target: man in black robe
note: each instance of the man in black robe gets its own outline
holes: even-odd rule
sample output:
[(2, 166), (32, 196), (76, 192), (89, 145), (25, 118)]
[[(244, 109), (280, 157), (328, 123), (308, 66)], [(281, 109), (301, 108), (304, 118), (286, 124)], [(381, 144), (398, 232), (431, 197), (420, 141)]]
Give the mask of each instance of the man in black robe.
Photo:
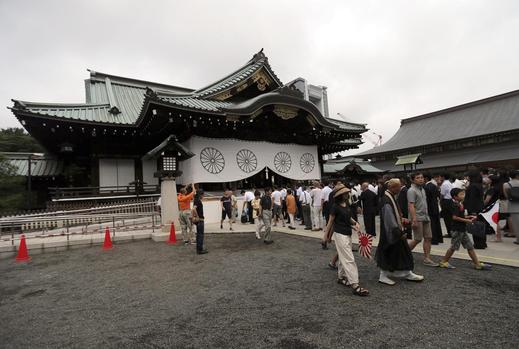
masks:
[(407, 220), (402, 217), (396, 198), (401, 189), (401, 184), (399, 178), (394, 178), (386, 182), (387, 188), (382, 199), (380, 215), (381, 223), (381, 229), (380, 240), (377, 249), (375, 258), (380, 271), (379, 282), (388, 285), (395, 285), (395, 281), (389, 278), (390, 276), (404, 278), (408, 280), (417, 282), (422, 281), (425, 277), (413, 273), (414, 265), (413, 256), (407, 242), (406, 236), (403, 227)]
[(439, 206), (440, 198), (440, 191), (441, 179), (439, 174), (431, 175), (427, 174), (424, 176), (427, 182), (424, 187), (426, 197), (428, 213), (431, 220), (432, 242), (431, 240), (432, 245), (438, 245), (439, 243), (443, 243), (443, 238), (440, 220), (440, 210)]
[(361, 184), (361, 188), (362, 192), (360, 196), (360, 200), (362, 211), (364, 224), (366, 233), (372, 236), (376, 236), (375, 218), (377, 213), (378, 207), (378, 201), (377, 196), (374, 192), (369, 189), (369, 184), (366, 182)]

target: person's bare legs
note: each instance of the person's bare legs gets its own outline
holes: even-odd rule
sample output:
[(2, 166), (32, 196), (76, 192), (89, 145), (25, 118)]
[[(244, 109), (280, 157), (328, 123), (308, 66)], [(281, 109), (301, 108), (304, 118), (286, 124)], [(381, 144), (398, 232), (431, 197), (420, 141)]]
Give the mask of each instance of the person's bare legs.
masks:
[(467, 250), (468, 253), (474, 264), (475, 265), (477, 266), (480, 263), (478, 258), (476, 254), (474, 249), (469, 249), (471, 250)]
[(414, 240), (414, 239), (408, 242), (408, 243), (410, 250), (412, 250), (422, 241)]
[(423, 245), (424, 256), (424, 260), (431, 260), (430, 255), (432, 243), (432, 239), (430, 238), (424, 238)]
[(449, 262), (450, 258), (451, 258), (455, 251), (451, 248), (449, 248), (446, 253), (442, 260), (442, 262), (447, 263), (445, 262)]

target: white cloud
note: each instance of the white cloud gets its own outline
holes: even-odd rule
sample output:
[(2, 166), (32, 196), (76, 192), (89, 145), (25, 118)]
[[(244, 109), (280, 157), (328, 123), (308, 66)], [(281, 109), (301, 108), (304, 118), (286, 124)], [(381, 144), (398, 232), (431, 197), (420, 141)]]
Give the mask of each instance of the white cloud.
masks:
[[(10, 98), (34, 101), (75, 102), (84, 100), (83, 79), (87, 78), (86, 68), (114, 74), (196, 88), (206, 85), (245, 63), (253, 54), (263, 47), (276, 73), (285, 83), (300, 75), (314, 83), (328, 86), (330, 111), (334, 115), (339, 112), (355, 121), (367, 123), (369, 128), (388, 140), (398, 128), (400, 119), (428, 112), (519, 88), (517, 77), (519, 45), (515, 37), (519, 29), (519, 1), (449, 1), (279, 1), (267, 0), (259, 2), (245, 1), (34, 1), (0, 1), (0, 25), (1, 63), (0, 105), (11, 106)], [(6, 108), (0, 115), (0, 127), (19, 126), (18, 122)], [(371, 148), (367, 142), (361, 149)]]

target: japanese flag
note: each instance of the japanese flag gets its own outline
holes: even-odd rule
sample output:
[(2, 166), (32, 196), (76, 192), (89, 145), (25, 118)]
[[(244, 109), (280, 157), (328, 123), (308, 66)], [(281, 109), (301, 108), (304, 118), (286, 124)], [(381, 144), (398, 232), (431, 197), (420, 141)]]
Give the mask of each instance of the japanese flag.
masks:
[(499, 219), (499, 201), (496, 201), (493, 205), (484, 212), (480, 213), (480, 214), (488, 223), (494, 230), (495, 231), (497, 230), (497, 226)]

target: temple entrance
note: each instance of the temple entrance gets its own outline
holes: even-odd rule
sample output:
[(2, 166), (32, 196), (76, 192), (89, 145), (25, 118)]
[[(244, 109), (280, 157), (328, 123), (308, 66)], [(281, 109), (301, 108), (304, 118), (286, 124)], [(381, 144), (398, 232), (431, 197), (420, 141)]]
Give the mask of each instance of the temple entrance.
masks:
[(200, 188), (202, 188), (206, 191), (213, 192), (217, 192), (222, 191), (228, 188), (235, 190), (244, 189), (263, 189), (267, 187), (274, 187), (279, 186), (290, 187), (295, 185), (298, 183), (308, 181), (301, 181), (288, 178), (275, 173), (266, 167), (265, 169), (250, 177), (238, 181), (214, 183), (198, 183)]

